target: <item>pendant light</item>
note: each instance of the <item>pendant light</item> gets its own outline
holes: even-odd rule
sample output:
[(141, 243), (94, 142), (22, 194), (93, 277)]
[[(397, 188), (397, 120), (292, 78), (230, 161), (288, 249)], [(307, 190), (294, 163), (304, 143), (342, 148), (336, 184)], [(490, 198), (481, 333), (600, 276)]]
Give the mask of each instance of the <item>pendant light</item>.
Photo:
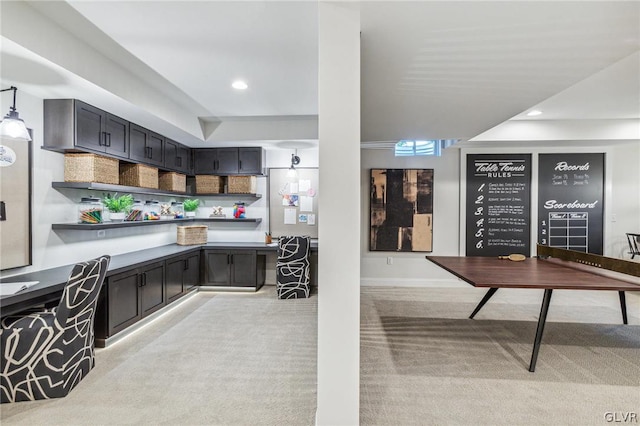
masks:
[(298, 165), (300, 163), (300, 159), (296, 154), (292, 154), (290, 167), (287, 172), (287, 177), (292, 178), (298, 177), (297, 176), (297, 172), (294, 165)]
[(0, 90), (2, 92), (13, 90), (13, 103), (8, 114), (3, 119), (0, 123), (0, 137), (6, 137), (23, 141), (31, 141), (31, 137), (23, 120), (19, 118), (19, 115), (16, 109), (16, 95), (17, 89), (14, 85), (9, 88)]

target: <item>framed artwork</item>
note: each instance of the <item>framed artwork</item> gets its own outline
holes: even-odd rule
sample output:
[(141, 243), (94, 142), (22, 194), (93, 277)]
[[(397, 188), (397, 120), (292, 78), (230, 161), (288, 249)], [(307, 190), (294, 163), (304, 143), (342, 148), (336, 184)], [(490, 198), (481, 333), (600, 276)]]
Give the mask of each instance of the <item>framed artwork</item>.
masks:
[(433, 169), (370, 169), (370, 251), (421, 252), (431, 252), (433, 240), (432, 234), (433, 226), (433, 182), (434, 174)]

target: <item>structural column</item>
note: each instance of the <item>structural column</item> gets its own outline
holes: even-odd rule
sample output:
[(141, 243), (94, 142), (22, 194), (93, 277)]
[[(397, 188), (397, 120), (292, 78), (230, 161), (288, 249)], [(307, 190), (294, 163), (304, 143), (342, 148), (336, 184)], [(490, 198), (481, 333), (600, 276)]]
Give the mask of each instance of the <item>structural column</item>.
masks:
[(360, 20), (359, 11), (351, 5), (319, 1), (319, 195), (320, 199), (318, 285), (318, 352), (317, 425), (357, 425), (359, 421), (360, 231)]

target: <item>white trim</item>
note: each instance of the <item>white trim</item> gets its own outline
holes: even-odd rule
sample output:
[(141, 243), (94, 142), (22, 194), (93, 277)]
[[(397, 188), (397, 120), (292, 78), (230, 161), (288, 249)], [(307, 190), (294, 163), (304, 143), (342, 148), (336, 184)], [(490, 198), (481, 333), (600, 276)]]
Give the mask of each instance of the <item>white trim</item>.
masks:
[(449, 279), (445, 280), (441, 279), (427, 279), (405, 278), (361, 278), (360, 282), (361, 286), (374, 287), (380, 286), (389, 287), (432, 287), (434, 288), (438, 287), (455, 288), (465, 287), (469, 285), (458, 279)]

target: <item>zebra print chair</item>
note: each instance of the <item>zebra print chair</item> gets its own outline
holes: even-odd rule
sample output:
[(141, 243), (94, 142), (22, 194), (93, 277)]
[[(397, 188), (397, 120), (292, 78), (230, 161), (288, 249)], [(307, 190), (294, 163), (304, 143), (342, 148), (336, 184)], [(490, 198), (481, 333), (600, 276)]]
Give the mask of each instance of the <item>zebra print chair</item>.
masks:
[(108, 268), (110, 257), (106, 255), (89, 261), (76, 264), (73, 269), (66, 285), (59, 305), (51, 310), (26, 314), (22, 316), (10, 316), (2, 319), (0, 333), (1, 352), (0, 367), (0, 394), (2, 403), (65, 397), (94, 366), (94, 320), (98, 297)]
[(309, 259), (310, 247), (310, 237), (306, 236), (282, 236), (279, 238), (278, 255), (276, 266), (276, 271), (277, 284), (276, 286), (278, 299), (305, 298), (309, 297), (310, 289), (310, 263)]

